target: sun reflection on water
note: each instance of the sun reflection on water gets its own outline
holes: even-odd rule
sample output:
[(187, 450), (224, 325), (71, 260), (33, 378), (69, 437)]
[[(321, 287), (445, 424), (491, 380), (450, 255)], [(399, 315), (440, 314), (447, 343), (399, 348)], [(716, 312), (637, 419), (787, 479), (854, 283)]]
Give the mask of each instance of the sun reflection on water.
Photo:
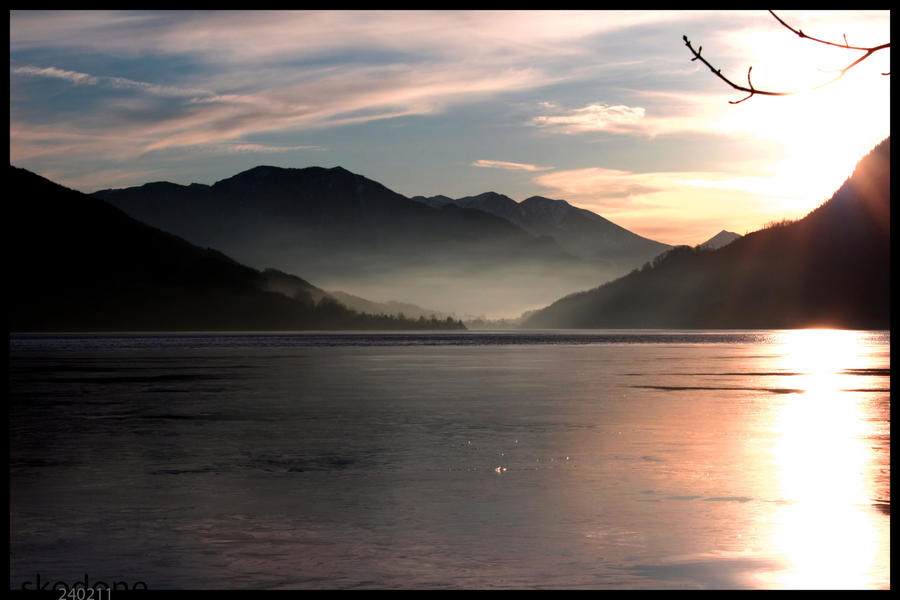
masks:
[(890, 543), (885, 539), (884, 516), (872, 509), (872, 499), (878, 495), (868, 474), (871, 461), (879, 460), (867, 438), (874, 426), (866, 411), (865, 395), (846, 391), (858, 387), (852, 369), (868, 368), (872, 362), (862, 332), (831, 330), (798, 330), (784, 333), (780, 344), (777, 367), (793, 375), (794, 386), (803, 392), (786, 397), (775, 413), (772, 433), (776, 436), (773, 449), (778, 505), (771, 517), (773, 551), (784, 557), (785, 569), (776, 574), (776, 586), (782, 588), (870, 588), (881, 563), (889, 559), (881, 555)]

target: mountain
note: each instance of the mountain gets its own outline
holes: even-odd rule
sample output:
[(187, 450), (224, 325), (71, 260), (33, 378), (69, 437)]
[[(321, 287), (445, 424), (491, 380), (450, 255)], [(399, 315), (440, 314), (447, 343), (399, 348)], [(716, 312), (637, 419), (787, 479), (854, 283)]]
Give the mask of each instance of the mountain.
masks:
[[(6, 200), (11, 257), (7, 291), (11, 306), (9, 331), (92, 331), (366, 329), (423, 328), (419, 322), (359, 314), (323, 296), (321, 290), (299, 278), (274, 271), (261, 272), (241, 264), (216, 250), (199, 248), (178, 237), (139, 222), (104, 201), (61, 186), (25, 170), (11, 166), (8, 175), (14, 194)], [(432, 327), (462, 327), (460, 322), (427, 323)]]
[(364, 297), (396, 297), (446, 313), (502, 315), (539, 307), (567, 292), (606, 281), (624, 273), (640, 261), (624, 266), (599, 260), (585, 260), (566, 251), (551, 236), (531, 233), (503, 217), (434, 198), (435, 207), (407, 198), (374, 181), (339, 167), (294, 169), (260, 166), (213, 184), (184, 186), (161, 181), (137, 187), (94, 192), (93, 196), (113, 204), (137, 220), (175, 234), (197, 245), (218, 248), (242, 263), (259, 269), (270, 267), (289, 273), (302, 273), (325, 289), (339, 289)]
[(453, 200), (445, 196), (424, 197), (419, 195), (413, 199), (433, 207), (441, 207), (451, 203), (466, 208), (476, 209), (504, 218), (536, 236), (549, 236), (570, 254), (586, 259), (604, 262), (614, 268), (618, 267), (627, 271), (669, 250), (672, 246), (642, 237), (590, 211), (575, 207), (563, 200), (554, 200), (539, 196), (532, 196), (519, 203), (495, 191)]
[(699, 248), (712, 249), (717, 249), (725, 246), (742, 236), (736, 233), (723, 230), (703, 243), (698, 245)]
[(420, 202), (432, 207), (433, 208), (440, 208), (447, 204), (455, 203), (453, 199), (443, 195), (437, 195), (432, 197), (416, 196), (411, 198), (412, 200)]
[(717, 250), (677, 247), (643, 268), (597, 288), (563, 298), (527, 318), (522, 325), (527, 328), (794, 328), (820, 326), (867, 329), (888, 329), (890, 325), (890, 137), (860, 161), (853, 174), (830, 199), (801, 220), (776, 224), (749, 234)]

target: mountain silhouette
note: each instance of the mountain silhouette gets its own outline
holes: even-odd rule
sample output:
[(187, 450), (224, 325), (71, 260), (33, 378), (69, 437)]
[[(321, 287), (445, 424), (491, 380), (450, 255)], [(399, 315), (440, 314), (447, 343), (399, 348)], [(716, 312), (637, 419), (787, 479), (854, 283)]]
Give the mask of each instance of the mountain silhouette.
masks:
[(489, 192), (454, 200), (444, 196), (425, 197), (419, 196), (412, 198), (433, 207), (441, 207), (451, 203), (466, 208), (472, 208), (501, 217), (517, 225), (533, 235), (551, 237), (568, 253), (586, 259), (604, 262), (611, 266), (629, 270), (672, 248), (672, 246), (642, 237), (590, 211), (572, 206), (564, 200), (554, 200), (539, 196), (533, 196), (519, 202), (497, 192)]
[(64, 187), (25, 170), (10, 166), (9, 175), (15, 195), (8, 203), (11, 248), (15, 251), (7, 293), (11, 300), (10, 331), (103, 331), (329, 329), (462, 328), (461, 322), (424, 322), (360, 314), (341, 305), (301, 278), (272, 270), (262, 272), (238, 263), (219, 251), (197, 247), (178, 237), (139, 222), (104, 201)]
[(448, 313), (511, 314), (542, 306), (567, 292), (616, 278), (656, 254), (650, 251), (625, 264), (600, 258), (587, 259), (562, 246), (550, 233), (537, 227), (523, 226), (503, 216), (435, 196), (431, 205), (403, 196), (374, 181), (340, 167), (295, 169), (260, 166), (210, 185), (158, 182), (136, 187), (95, 192), (92, 196), (108, 201), (139, 221), (175, 234), (197, 245), (218, 248), (242, 263), (259, 269), (270, 267), (289, 273), (301, 273), (325, 289), (337, 289), (368, 298), (395, 298)]
[[(134, 188), (97, 191), (92, 196), (106, 200), (139, 220), (199, 243), (231, 248), (250, 261), (273, 265), (284, 261), (284, 245), (310, 254), (352, 254), (358, 261), (361, 254), (386, 254), (396, 261), (417, 262), (425, 257), (408, 253), (408, 246), (429, 241), (432, 245), (450, 242), (480, 241), (493, 237), (495, 247), (510, 244), (521, 252), (566, 260), (566, 255), (549, 240), (534, 240), (504, 220), (476, 211), (459, 210), (455, 205), (436, 210), (412, 201), (376, 182), (338, 167), (330, 169), (315, 167), (296, 169), (259, 166), (208, 186), (197, 184), (185, 186), (164, 182), (152, 183)], [(334, 263), (328, 269), (341, 269), (337, 261), (324, 261)]]
[(723, 230), (703, 243), (697, 246), (701, 248), (712, 249), (717, 249), (723, 247), (728, 244), (741, 237), (740, 234)]
[(591, 290), (570, 295), (529, 316), (522, 325), (527, 328), (781, 328), (828, 327), (871, 329), (890, 328), (890, 141), (889, 137), (859, 162), (853, 174), (828, 201), (799, 221), (779, 223), (746, 235), (717, 250), (680, 246), (624, 277)]

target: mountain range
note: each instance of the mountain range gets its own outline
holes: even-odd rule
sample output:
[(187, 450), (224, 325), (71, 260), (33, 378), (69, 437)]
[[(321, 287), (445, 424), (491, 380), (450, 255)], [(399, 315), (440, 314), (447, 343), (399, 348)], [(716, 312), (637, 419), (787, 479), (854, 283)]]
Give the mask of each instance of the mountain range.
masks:
[(412, 320), (362, 314), (343, 306), (319, 288), (296, 276), (273, 270), (260, 271), (238, 263), (217, 250), (201, 248), (171, 234), (139, 222), (104, 201), (61, 186), (28, 171), (10, 166), (8, 178), (14, 196), (7, 203), (10, 248), (14, 250), (7, 281), (10, 301), (10, 332), (72, 331), (279, 330), (325, 329), (463, 329), (461, 321), (420, 319)]
[(678, 247), (662, 255), (643, 268), (591, 290), (568, 295), (523, 320), (526, 328), (787, 328), (828, 327), (870, 329), (890, 329), (890, 141), (888, 137), (859, 162), (854, 172), (828, 201), (799, 221), (785, 221), (745, 235), (718, 249)]
[[(212, 186), (159, 183), (123, 190), (109, 190), (90, 196), (63, 187), (32, 173), (10, 166), (9, 176), (15, 192), (8, 204), (9, 240), (14, 252), (10, 270), (10, 331), (208, 330), (460, 328), (462, 323), (406, 302), (376, 302), (345, 292), (329, 292), (278, 267), (257, 268), (240, 263), (218, 249), (206, 248), (132, 217), (101, 198), (111, 198), (154, 220), (171, 219), (174, 225), (198, 238), (244, 241), (234, 246), (262, 259), (279, 257), (279, 247), (299, 267), (305, 260), (322, 271), (328, 264), (352, 274), (345, 260), (370, 267), (369, 279), (383, 278), (388, 286), (418, 273), (425, 279), (405, 283), (479, 297), (492, 294), (477, 287), (492, 278), (494, 290), (527, 285), (550, 293), (544, 279), (556, 274), (555, 286), (596, 275), (597, 264), (610, 258), (586, 258), (587, 241), (564, 249), (551, 234), (594, 226), (618, 234), (622, 246), (642, 246), (655, 253), (654, 243), (560, 201), (537, 197), (518, 203), (495, 192), (456, 200), (445, 197), (407, 199), (372, 181), (341, 169), (282, 169), (258, 167)], [(779, 222), (743, 236), (723, 231), (698, 247), (680, 246), (666, 251), (622, 277), (524, 314), (519, 321), (527, 328), (786, 328), (820, 326), (876, 329), (890, 326), (890, 138), (861, 160), (853, 174), (830, 199), (801, 220)], [(403, 313), (413, 319), (364, 313)], [(402, 286), (390, 292), (404, 299)], [(503, 326), (514, 326), (519, 320), (503, 320)]]
[(590, 211), (572, 206), (564, 200), (554, 200), (539, 196), (532, 196), (519, 203), (495, 191), (482, 194), (453, 200), (445, 196), (422, 197), (417, 196), (412, 199), (436, 208), (452, 205), (479, 210), (508, 220), (535, 236), (547, 236), (553, 239), (567, 252), (580, 258), (602, 262), (611, 266), (630, 269), (673, 247), (638, 235)]
[(519, 203), (495, 193), (456, 200), (410, 199), (374, 181), (339, 167), (295, 169), (259, 166), (211, 185), (159, 182), (131, 188), (96, 191), (92, 196), (109, 202), (136, 219), (200, 245), (216, 248), (255, 269), (274, 268), (287, 273), (301, 273), (323, 289), (340, 289), (364, 298), (401, 300), (447, 313), (506, 316), (541, 307), (573, 289), (582, 289), (621, 276), (670, 247), (636, 235), (592, 213), (558, 201), (535, 197)]

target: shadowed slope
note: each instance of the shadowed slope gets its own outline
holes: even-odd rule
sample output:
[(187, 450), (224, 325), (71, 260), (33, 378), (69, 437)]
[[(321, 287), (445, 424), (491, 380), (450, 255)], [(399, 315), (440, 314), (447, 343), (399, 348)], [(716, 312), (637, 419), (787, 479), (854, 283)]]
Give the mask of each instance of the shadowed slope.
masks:
[(362, 315), (329, 300), (315, 302), (318, 288), (299, 278), (274, 271), (263, 273), (238, 263), (218, 251), (196, 247), (182, 239), (136, 221), (106, 202), (58, 185), (28, 171), (10, 166), (8, 173), (15, 193), (7, 211), (12, 258), (9, 296), (11, 300), (10, 331), (24, 331), (345, 329), (356, 328), (418, 328), (417, 323)]

